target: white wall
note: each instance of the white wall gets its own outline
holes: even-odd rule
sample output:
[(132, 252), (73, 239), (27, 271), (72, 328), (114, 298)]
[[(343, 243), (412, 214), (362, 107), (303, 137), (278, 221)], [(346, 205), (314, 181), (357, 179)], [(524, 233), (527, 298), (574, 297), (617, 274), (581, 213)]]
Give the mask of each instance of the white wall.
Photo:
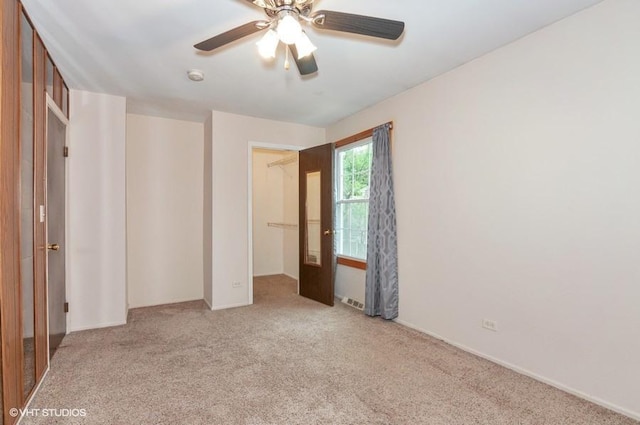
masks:
[(203, 264), (203, 296), (206, 303), (211, 307), (212, 305), (212, 273), (213, 269), (212, 244), (213, 239), (212, 226), (212, 164), (212, 116), (210, 113), (204, 125), (203, 173)]
[(356, 268), (338, 265), (336, 270), (335, 279), (335, 296), (339, 298), (347, 297), (364, 303), (365, 299), (365, 280), (366, 272)]
[[(324, 129), (213, 111), (213, 147), (212, 151), (213, 187), (213, 265), (212, 308), (217, 309), (249, 304), (251, 297), (248, 285), (248, 184), (249, 142), (256, 142), (272, 144), (303, 146), (312, 146), (324, 143), (325, 137)], [(240, 282), (240, 288), (232, 288), (232, 282)]]
[(203, 181), (204, 125), (200, 123), (139, 115), (127, 114), (126, 162), (127, 174), (127, 244), (128, 300), (130, 308), (203, 299)]
[(68, 161), (69, 185), (68, 200), (69, 210), (68, 249), (67, 292), (70, 305), (68, 331), (117, 325), (126, 323), (127, 308), (126, 291), (126, 255), (125, 156), (126, 99), (121, 97), (75, 90), (71, 90), (69, 139), (70, 155)]
[[(297, 161), (282, 166), (283, 182), (283, 189), (284, 193), (283, 198), (283, 221), (288, 224), (297, 225), (299, 220), (299, 196), (298, 177), (299, 165)], [(299, 277), (299, 227), (283, 229), (283, 273), (297, 280)], [(287, 155), (297, 154), (291, 152)]]
[(281, 167), (268, 167), (268, 164), (284, 158), (287, 152), (259, 149), (254, 148), (252, 158), (253, 174), (252, 203), (253, 217), (253, 276), (259, 276), (279, 274), (283, 273), (284, 243), (284, 232), (283, 228), (269, 227), (267, 223), (282, 223), (284, 219), (284, 184), (283, 171)]
[[(394, 119), (393, 155), (398, 219), (400, 298), (400, 321), (512, 366), (640, 419), (640, 266), (640, 198), (637, 194), (640, 174), (640, 3), (636, 0), (609, 0), (524, 38), (332, 126), (326, 133), (331, 141)], [(481, 329), (482, 317), (498, 321), (498, 333)]]

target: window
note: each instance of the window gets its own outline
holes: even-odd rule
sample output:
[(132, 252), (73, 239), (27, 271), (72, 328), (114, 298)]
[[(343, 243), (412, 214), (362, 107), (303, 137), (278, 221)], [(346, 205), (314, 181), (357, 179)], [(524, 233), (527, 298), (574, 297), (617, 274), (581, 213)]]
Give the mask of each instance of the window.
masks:
[(370, 136), (362, 141), (344, 146), (336, 150), (336, 172), (337, 176), (336, 199), (336, 252), (338, 256), (349, 257), (361, 260), (366, 260), (367, 242), (367, 229), (370, 175), (372, 152), (372, 141)]

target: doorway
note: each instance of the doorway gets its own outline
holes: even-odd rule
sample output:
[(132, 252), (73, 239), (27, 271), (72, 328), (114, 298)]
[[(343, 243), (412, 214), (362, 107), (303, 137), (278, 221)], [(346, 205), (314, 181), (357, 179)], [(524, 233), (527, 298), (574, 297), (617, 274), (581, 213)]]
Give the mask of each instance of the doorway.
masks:
[(53, 356), (66, 334), (66, 314), (67, 310), (66, 297), (66, 272), (67, 246), (66, 227), (66, 204), (67, 180), (65, 160), (68, 154), (66, 143), (67, 137), (68, 120), (51, 98), (47, 96), (46, 137), (46, 210), (47, 258), (47, 285), (49, 352), (49, 358)]
[[(335, 258), (333, 247), (334, 224), (333, 207), (333, 160), (334, 148), (333, 143), (306, 149), (277, 145), (249, 143), (248, 178), (248, 296), (249, 304), (254, 304), (254, 279), (261, 279), (265, 276), (278, 276), (296, 280), (296, 293), (322, 303), (333, 306), (334, 290)], [(310, 204), (318, 208), (309, 209)], [(308, 186), (316, 189), (308, 191)]]
[(285, 147), (277, 145), (254, 144), (250, 146), (249, 211), (249, 262), (250, 300), (253, 304), (254, 289), (253, 278), (265, 280), (270, 276), (280, 276), (286, 280), (295, 281), (295, 291), (298, 293), (298, 193), (298, 148)]

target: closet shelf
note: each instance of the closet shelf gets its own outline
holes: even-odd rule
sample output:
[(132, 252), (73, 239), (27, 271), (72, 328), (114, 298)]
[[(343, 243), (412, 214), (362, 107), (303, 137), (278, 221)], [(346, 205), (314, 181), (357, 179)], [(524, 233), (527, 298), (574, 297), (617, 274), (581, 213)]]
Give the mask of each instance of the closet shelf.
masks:
[(273, 227), (287, 229), (295, 229), (299, 226), (297, 224), (289, 223), (267, 222), (268, 227)]
[(289, 164), (295, 162), (297, 162), (297, 155), (291, 155), (289, 156), (281, 159), (267, 164), (268, 168), (270, 168), (276, 166), (281, 166)]

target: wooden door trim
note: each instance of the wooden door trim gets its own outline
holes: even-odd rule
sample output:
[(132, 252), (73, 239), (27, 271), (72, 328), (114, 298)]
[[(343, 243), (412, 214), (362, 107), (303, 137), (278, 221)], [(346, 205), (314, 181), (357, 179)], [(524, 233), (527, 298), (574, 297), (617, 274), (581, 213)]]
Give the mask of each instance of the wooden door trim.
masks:
[(2, 376), (3, 416), (5, 424), (13, 424), (18, 419), (8, 414), (10, 408), (18, 408), (23, 406), (22, 377), (22, 314), (19, 285), (15, 284), (20, 281), (20, 241), (19, 237), (20, 217), (19, 199), (20, 177), (19, 156), (20, 136), (19, 132), (20, 120), (20, 61), (20, 11), (16, 0), (0, 0), (0, 24), (2, 40), (0, 47), (0, 185), (0, 252), (0, 299), (3, 305), (0, 309)]
[(56, 104), (62, 109), (62, 97), (63, 89), (62, 91), (63, 82), (62, 77), (58, 69), (54, 63), (53, 76), (53, 98)]

